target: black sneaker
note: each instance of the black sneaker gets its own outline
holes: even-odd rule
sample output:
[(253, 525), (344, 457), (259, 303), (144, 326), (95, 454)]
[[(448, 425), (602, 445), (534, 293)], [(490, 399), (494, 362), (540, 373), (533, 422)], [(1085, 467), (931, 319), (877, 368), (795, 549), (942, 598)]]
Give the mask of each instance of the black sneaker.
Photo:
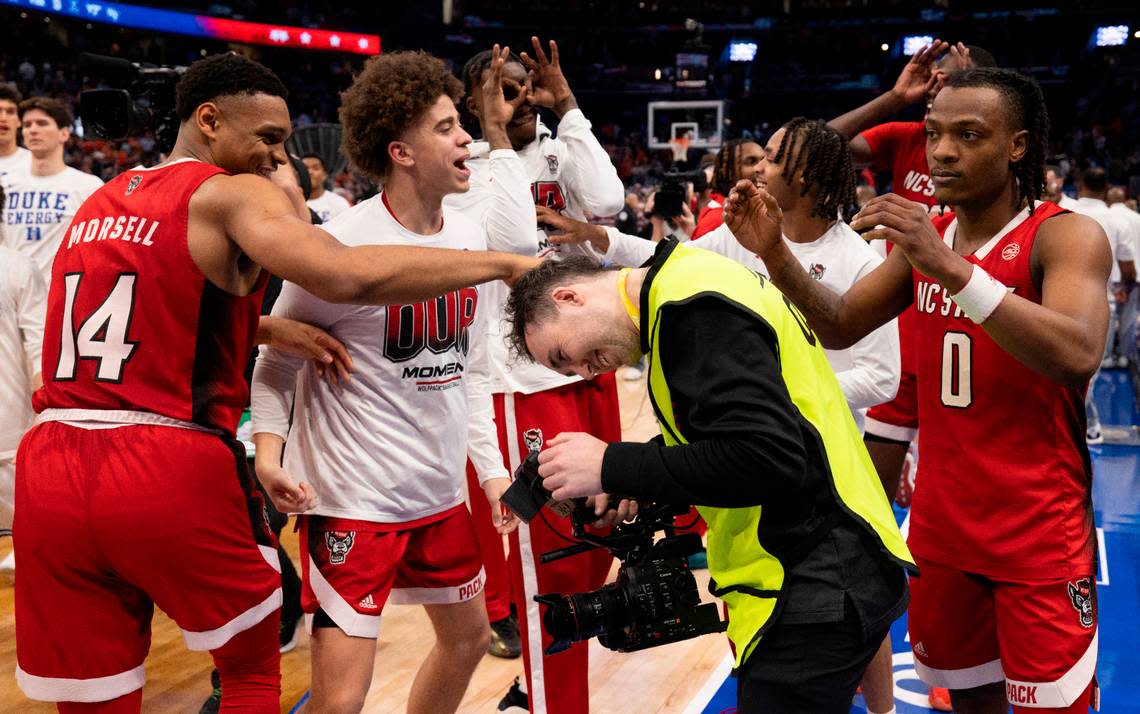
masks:
[(498, 705), (498, 711), (510, 714), (529, 714), (529, 701), (528, 694), (521, 689), (518, 676), (516, 677), (512, 685), (506, 694), (500, 701)]
[(518, 623), (511, 615), (507, 617), (490, 623), (492, 634), (488, 651), (491, 655), (502, 658), (513, 659), (521, 656), (521, 641)]
[(203, 704), (199, 711), (199, 714), (217, 714), (220, 709), (221, 698), (222, 694), (221, 689), (220, 675), (215, 668), (211, 673), (211, 683), (213, 690), (209, 698)]
[(280, 652), (285, 653), (290, 651), (296, 647), (303, 622), (301, 614), (294, 617), (282, 617), (280, 624), (279, 632)]

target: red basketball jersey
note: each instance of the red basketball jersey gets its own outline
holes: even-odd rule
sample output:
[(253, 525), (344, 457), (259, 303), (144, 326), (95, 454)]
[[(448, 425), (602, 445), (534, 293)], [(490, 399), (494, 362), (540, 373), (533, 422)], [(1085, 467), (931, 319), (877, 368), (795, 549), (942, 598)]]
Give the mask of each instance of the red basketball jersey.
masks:
[[(1085, 439), (1084, 390), (1063, 386), (1034, 371), (1008, 353), (959, 310), (940, 285), (914, 271), (920, 459), (908, 541), (914, 555), (970, 572), (1021, 579), (1065, 577), (1094, 568), (1095, 548), (1091, 494), (1091, 467)], [(1041, 303), (1041, 295), (1031, 276), (1030, 259), (1039, 225), (1065, 210), (1052, 203), (1039, 201), (1032, 216), (1024, 211), (968, 259), (1026, 300)], [(952, 247), (957, 224), (951, 215), (934, 219), (947, 244)]]
[(926, 130), (923, 122), (891, 122), (874, 127), (860, 134), (867, 142), (872, 152), (872, 164), (879, 169), (892, 171), (892, 191), (904, 198), (930, 206), (937, 205), (925, 151), (926, 147)]
[(249, 397), (242, 372), (253, 345), (267, 274), (263, 270), (255, 290), (243, 298), (229, 294), (208, 281), (189, 255), (187, 230), (189, 198), (205, 180), (224, 171), (218, 167), (193, 160), (182, 160), (159, 168), (127, 171), (105, 185), (84, 202), (70, 225), (54, 261), (47, 306), (42, 368), (45, 386), (34, 395), (34, 408), (121, 410), (149, 412), (233, 433)]

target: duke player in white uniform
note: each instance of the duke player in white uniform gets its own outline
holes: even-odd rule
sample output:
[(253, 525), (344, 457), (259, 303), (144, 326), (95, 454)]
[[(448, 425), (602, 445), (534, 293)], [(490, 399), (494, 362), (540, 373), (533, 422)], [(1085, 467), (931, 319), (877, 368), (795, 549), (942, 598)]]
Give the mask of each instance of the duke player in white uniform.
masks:
[(18, 107), (22, 96), (13, 88), (5, 84), (0, 84), (0, 186), (6, 185), (9, 173), (15, 176), (26, 174), (31, 170), (31, 152), (17, 144), (20, 124)]
[[(601, 258), (590, 246), (552, 247), (544, 231), (535, 228), (534, 203), (578, 219), (615, 214), (624, 207), (624, 188), (608, 155), (592, 133), (590, 123), (579, 108), (560, 67), (557, 45), (551, 40), (549, 58), (537, 38), (531, 38), (535, 56), (512, 57), (503, 68), (503, 89), (509, 101), (525, 96), (507, 127), (510, 141), (524, 168), (523, 180), (531, 192), (530, 205), (523, 210), (509, 196), (519, 195), (499, 185), (513, 175), (485, 142), (472, 145), (472, 191), (449, 197), (447, 202), (487, 226), (490, 249), (532, 255), (579, 251)], [(518, 613), (531, 712), (572, 713), (589, 711), (587, 644), (579, 642), (568, 651), (547, 658), (542, 652), (549, 639), (528, 636), (541, 631), (539, 606), (532, 598), (537, 593), (591, 590), (603, 584), (612, 559), (602, 550), (542, 565), (540, 554), (566, 545), (564, 540), (541, 523), (521, 524), (510, 540), (509, 581), (495, 574), (503, 571), (501, 541), (473, 500), (481, 551), (488, 566), (489, 618), (503, 623), (512, 596)], [(506, 286), (490, 285), (484, 301), (493, 307), (489, 348), (500, 447), (512, 472), (526, 455), (562, 431), (585, 431), (605, 440), (621, 440), (616, 385), (611, 374), (590, 382), (560, 375), (533, 364), (510, 358), (502, 332), (501, 307), (506, 299)], [(472, 58), (463, 68), (468, 110), (478, 118), (485, 112), (480, 88), (491, 76), (491, 56), (486, 52)], [(557, 139), (537, 116), (536, 106), (551, 109), (559, 119)], [(528, 697), (521, 688), (512, 688), (500, 706), (528, 707)], [(548, 514), (550, 525), (569, 535), (569, 521)], [(523, 211), (514, 222), (502, 219), (511, 210)]]
[[(40, 351), (43, 338), (44, 306), (46, 299), (46, 287), (38, 271), (30, 259), (0, 245), (0, 535), (10, 535), (14, 511), (15, 458), (20, 439), (33, 421), (31, 394), (40, 384)], [(0, 565), (0, 570), (14, 568), (14, 558), (11, 553)], [(5, 194), (0, 188), (0, 211), (5, 206)], [(0, 237), (4, 231), (0, 225)]]
[[(258, 360), (253, 383), (253, 413), (258, 475), (280, 511), (306, 513), (301, 519), (303, 605), (312, 634), (312, 710), (324, 712), (360, 711), (371, 682), (381, 611), (386, 601), (424, 604), (438, 639), (413, 681), (408, 712), (455, 712), (490, 639), (482, 593), (484, 575), (464, 497), (464, 465), (468, 452), (494, 499), (509, 482), (494, 437), (483, 355), (486, 328), (480, 288), (466, 288), (417, 304), (376, 307), (333, 306), (286, 282), (273, 314), (300, 316), (327, 329), (349, 347), (356, 365), (352, 379), (332, 386), (296, 361), (269, 350)], [(346, 244), (408, 245), (486, 250), (484, 230), (460, 214), (440, 207), (444, 195), (468, 189), (467, 145), (472, 139), (461, 127), (454, 103), (462, 89), (440, 60), (421, 53), (396, 52), (373, 58), (341, 100), (346, 151), (357, 166), (385, 184), (384, 192), (344, 212), (323, 227)], [(468, 442), (468, 424), (486, 421)], [(293, 426), (288, 426), (294, 396)]]
[(31, 169), (24, 175), (12, 174), (5, 178), (4, 188), (8, 196), (4, 216), (6, 245), (30, 257), (43, 275), (45, 283), (50, 281), (51, 267), (63, 235), (79, 207), (103, 183), (99, 178), (67, 166), (63, 158), (64, 147), (71, 134), (72, 115), (60, 102), (44, 97), (33, 97), (20, 104), (20, 116), (24, 140), (32, 155)]

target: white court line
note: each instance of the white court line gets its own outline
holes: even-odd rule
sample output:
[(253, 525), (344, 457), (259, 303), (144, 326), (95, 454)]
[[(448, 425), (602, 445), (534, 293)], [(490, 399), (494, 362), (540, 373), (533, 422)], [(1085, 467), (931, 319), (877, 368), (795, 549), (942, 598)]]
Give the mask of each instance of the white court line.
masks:
[(731, 673), (734, 662), (734, 656), (729, 651), (714, 669), (700, 689), (683, 712), (683, 714), (701, 714)]
[(1106, 547), (1105, 536), (1103, 528), (1096, 528), (1098, 545), (1098, 560), (1100, 571), (1100, 576), (1098, 579), (1097, 584), (1101, 586), (1108, 586), (1110, 582), (1108, 559)]

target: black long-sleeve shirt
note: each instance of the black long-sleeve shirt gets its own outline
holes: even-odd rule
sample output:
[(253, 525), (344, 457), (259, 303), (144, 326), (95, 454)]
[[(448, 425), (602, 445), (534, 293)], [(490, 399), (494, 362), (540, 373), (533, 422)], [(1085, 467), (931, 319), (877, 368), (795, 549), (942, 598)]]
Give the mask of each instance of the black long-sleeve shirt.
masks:
[[(901, 614), (907, 602), (903, 570), (874, 551), (883, 547), (839, 508), (833, 496), (821, 440), (793, 405), (781, 373), (775, 333), (759, 319), (716, 297), (705, 297), (666, 307), (660, 317), (661, 367), (667, 378), (676, 424), (689, 443), (667, 447), (660, 438), (647, 443), (615, 443), (608, 446), (601, 466), (604, 491), (683, 507), (691, 504), (724, 507), (765, 506), (765, 521), (775, 521), (784, 528), (779, 550), (787, 570), (780, 618), (786, 624), (841, 621), (849, 601), (870, 633)], [(823, 537), (808, 535), (823, 528)]]

